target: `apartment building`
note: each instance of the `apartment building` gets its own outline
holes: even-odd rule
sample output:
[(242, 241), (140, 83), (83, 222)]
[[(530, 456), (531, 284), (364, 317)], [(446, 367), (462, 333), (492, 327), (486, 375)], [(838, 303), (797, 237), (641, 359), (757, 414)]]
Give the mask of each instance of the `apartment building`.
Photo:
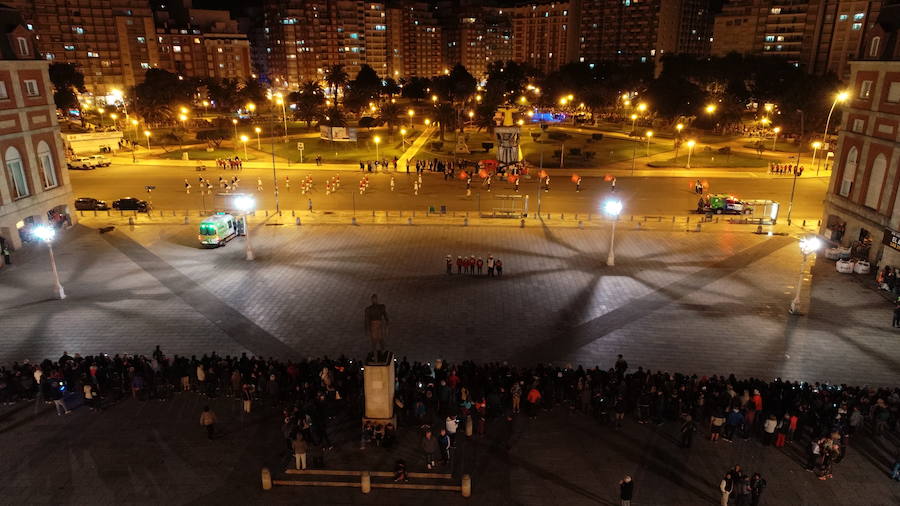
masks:
[(430, 77), (441, 73), (445, 67), (442, 54), (443, 30), (429, 4), (421, 1), (408, 1), (388, 8), (387, 36), (388, 40), (388, 75), (398, 78), (412, 76)]
[(836, 145), (834, 169), (827, 189), (822, 233), (837, 243), (853, 247), (856, 255), (882, 265), (898, 265), (900, 261), (900, 206), (897, 201), (900, 184), (900, 60), (900, 29), (900, 4), (883, 5), (873, 28), (863, 43), (858, 60), (850, 61), (849, 89), (852, 97), (844, 110), (842, 124)]
[(154, 11), (157, 25), (156, 34), (159, 51), (157, 59), (150, 62), (150, 66), (164, 69), (175, 73), (194, 77), (246, 79), (252, 77), (250, 45), (247, 35), (239, 32), (237, 20), (232, 19), (228, 11), (196, 9), (191, 8), (189, 2), (183, 2), (181, 9), (175, 9), (175, 4), (163, 4), (167, 10)]
[(581, 0), (578, 10), (580, 21), (580, 30), (578, 35), (579, 61), (588, 62), (606, 61), (628, 63), (653, 61), (666, 53), (678, 53), (705, 56), (709, 54), (712, 37), (712, 17), (708, 0)]
[(31, 240), (31, 227), (47, 223), (61, 227), (75, 219), (70, 215), (73, 198), (53, 100), (53, 93), (48, 74), (49, 63), (38, 54), (34, 32), (28, 29), (22, 16), (13, 9), (0, 6), (0, 24), (6, 33), (0, 39), (0, 155), (3, 175), (0, 179), (0, 249), (6, 247), (14, 249)]
[(578, 25), (577, 18), (570, 2), (551, 2), (549, 3), (532, 3), (509, 9), (512, 26), (512, 59), (516, 61), (526, 63), (546, 73), (552, 72), (567, 63), (574, 60), (578, 52)]
[(712, 54), (720, 57), (732, 52), (748, 55), (766, 55), (784, 58), (814, 74), (833, 73), (843, 80), (850, 77), (849, 63), (859, 52), (868, 32), (874, 25), (881, 6), (881, 0), (804, 0), (800, 1), (738, 0), (726, 4), (714, 23)]

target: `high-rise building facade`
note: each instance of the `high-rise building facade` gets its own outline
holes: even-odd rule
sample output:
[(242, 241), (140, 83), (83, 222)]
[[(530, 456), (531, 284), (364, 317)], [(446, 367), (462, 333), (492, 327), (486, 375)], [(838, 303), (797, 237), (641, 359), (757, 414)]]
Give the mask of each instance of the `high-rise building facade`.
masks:
[(856, 255), (884, 265), (897, 265), (900, 261), (900, 207), (898, 191), (900, 187), (900, 60), (900, 30), (900, 4), (883, 6), (877, 22), (862, 45), (859, 60), (852, 61), (849, 83), (850, 100), (844, 110), (842, 124), (836, 145), (834, 166), (826, 196), (822, 233), (837, 243), (853, 247)]
[(414, 76), (429, 77), (440, 74), (445, 67), (442, 51), (443, 33), (442, 28), (429, 4), (421, 1), (407, 1), (388, 9), (387, 35), (388, 39), (388, 75), (396, 78)]
[(833, 73), (843, 80), (850, 76), (849, 62), (858, 54), (868, 31), (873, 27), (881, 5), (881, 0), (804, 0), (798, 1), (738, 0), (725, 5), (715, 21), (712, 48), (712, 55), (723, 56), (732, 52), (748, 55), (764, 55), (780, 57), (792, 62), (813, 74)]
[(513, 59), (513, 41), (511, 16), (509, 10), (489, 7), (469, 6), (460, 11), (448, 9), (444, 9), (441, 21), (443, 29), (444, 61), (448, 67), (460, 63), (466, 67), (469, 72), (477, 78), (485, 77), (489, 63), (496, 61), (504, 61)]
[(31, 239), (31, 227), (49, 222), (51, 226), (61, 227), (75, 219), (71, 214), (72, 194), (53, 98), (53, 92), (48, 73), (49, 63), (38, 54), (33, 31), (29, 30), (20, 14), (12, 9), (0, 7), (0, 25), (5, 33), (0, 40), (0, 157), (2, 161), (2, 176), (0, 180), (0, 249), (7, 248), (15, 249)]
[(580, 6), (576, 7), (580, 21), (580, 31), (578, 35), (579, 61), (598, 62), (603, 61), (627, 63), (652, 61), (667, 53), (683, 53), (702, 57), (709, 54), (712, 37), (712, 18), (708, 0), (580, 0)]
[(574, 60), (578, 52), (578, 21), (570, 2), (551, 2), (547, 3), (532, 3), (509, 9), (512, 22), (512, 59), (519, 62), (526, 63), (546, 73), (552, 72), (564, 64)]
[(54, 61), (72, 63), (84, 74), (86, 87), (96, 95), (106, 95), (113, 89), (129, 87), (141, 82), (144, 74), (158, 54), (155, 24), (148, 0), (12, 0), (5, 3), (21, 12), (26, 22), (35, 32), (39, 49), (45, 58)]

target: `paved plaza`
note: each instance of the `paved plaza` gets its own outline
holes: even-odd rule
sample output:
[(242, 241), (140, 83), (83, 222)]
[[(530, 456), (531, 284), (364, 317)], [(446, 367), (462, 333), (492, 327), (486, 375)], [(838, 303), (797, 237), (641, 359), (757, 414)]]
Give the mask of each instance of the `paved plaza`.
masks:
[[(62, 352), (144, 352), (157, 343), (170, 353), (241, 352), (284, 357), (360, 355), (369, 347), (363, 335), (362, 312), (372, 293), (378, 293), (391, 318), (389, 347), (415, 360), (461, 360), (603, 364), (620, 352), (636, 365), (655, 369), (822, 381), (894, 385), (900, 357), (886, 302), (862, 284), (833, 273), (833, 265), (822, 257), (814, 267), (808, 314), (796, 318), (786, 312), (799, 276), (799, 249), (792, 235), (756, 235), (746, 226), (709, 226), (699, 233), (689, 233), (681, 226), (637, 231), (631, 223), (620, 223), (616, 239), (616, 266), (606, 266), (610, 227), (600, 223), (583, 230), (530, 220), (524, 230), (514, 226), (346, 225), (293, 226), (257, 220), (251, 236), (258, 260), (245, 261), (242, 237), (215, 251), (198, 248), (195, 225), (149, 224), (100, 235), (90, 227), (105, 224), (99, 217), (64, 234), (54, 248), (68, 299), (53, 301), (46, 249), (34, 247), (16, 255), (13, 266), (0, 272), (1, 361), (56, 357)], [(449, 254), (502, 258), (503, 278), (444, 274), (444, 257)]]

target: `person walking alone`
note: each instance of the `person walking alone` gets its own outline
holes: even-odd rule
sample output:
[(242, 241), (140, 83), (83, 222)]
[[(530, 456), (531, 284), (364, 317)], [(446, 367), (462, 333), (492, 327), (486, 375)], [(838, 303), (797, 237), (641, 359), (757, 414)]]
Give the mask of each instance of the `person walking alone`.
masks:
[(208, 439), (214, 439), (215, 429), (216, 417), (215, 413), (211, 410), (209, 406), (204, 406), (203, 411), (200, 418), (200, 425), (206, 429)]
[(621, 506), (630, 506), (633, 497), (634, 491), (634, 482), (630, 475), (625, 475), (623, 479), (619, 482), (620, 496), (620, 502)]
[(307, 455), (308, 447), (307, 443), (301, 434), (298, 433), (296, 438), (292, 442), (292, 446), (295, 459), (295, 466), (297, 470), (305, 470), (307, 467)]

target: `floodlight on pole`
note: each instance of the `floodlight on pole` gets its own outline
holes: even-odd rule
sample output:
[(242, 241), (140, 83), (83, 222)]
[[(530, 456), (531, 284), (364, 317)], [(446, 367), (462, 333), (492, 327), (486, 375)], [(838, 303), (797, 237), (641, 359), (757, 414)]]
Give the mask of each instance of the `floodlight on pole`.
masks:
[(251, 261), (255, 259), (251, 244), (249, 226), (247, 219), (247, 214), (255, 208), (255, 202), (253, 198), (248, 196), (240, 196), (235, 199), (234, 204), (238, 210), (242, 211), (243, 217), (243, 226), (245, 238), (246, 254), (246, 260)]
[(612, 217), (611, 233), (609, 249), (607, 261), (607, 266), (614, 266), (615, 262), (614, 251), (614, 245), (616, 224), (618, 217), (622, 210), (623, 206), (621, 200), (611, 199), (605, 202), (603, 208), (604, 212)]
[(46, 225), (38, 225), (32, 229), (32, 235), (43, 242), (47, 245), (51, 264), (51, 268), (54, 278), (54, 290), (57, 299), (65, 299), (66, 297), (64, 290), (60, 282), (58, 272), (52, 247), (52, 241), (54, 238), (56, 232), (54, 228)]
[(818, 250), (821, 246), (822, 242), (817, 236), (807, 236), (800, 240), (799, 245), (802, 257), (800, 273), (796, 289), (795, 296), (791, 303), (789, 311), (792, 314), (799, 314), (800, 308), (800, 296), (804, 273), (808, 256)]
[(690, 169), (690, 163), (693, 149), (696, 144), (695, 140), (692, 139), (687, 141), (687, 145), (689, 149), (688, 157), (687, 160), (686, 165), (686, 169)]

